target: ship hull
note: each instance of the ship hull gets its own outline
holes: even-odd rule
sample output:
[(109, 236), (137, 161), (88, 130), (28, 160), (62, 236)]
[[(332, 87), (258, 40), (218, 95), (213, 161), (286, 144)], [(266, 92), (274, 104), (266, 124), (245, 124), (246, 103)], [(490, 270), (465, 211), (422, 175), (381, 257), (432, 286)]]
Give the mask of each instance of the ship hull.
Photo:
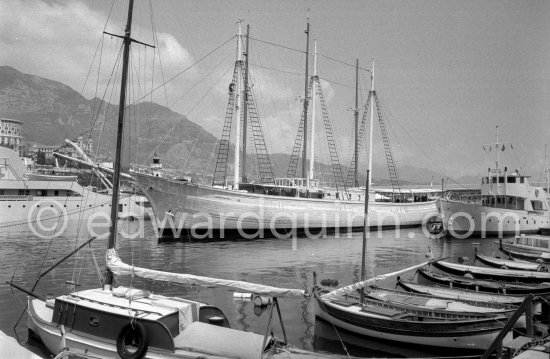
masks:
[[(293, 235), (320, 236), (330, 233), (360, 230), (364, 229), (364, 202), (355, 200), (321, 199), (276, 196), (212, 187), (136, 173), (132, 175), (151, 204), (161, 238), (228, 239), (235, 237), (250, 239), (254, 238), (277, 237), (286, 238)], [(400, 203), (370, 202), (369, 207), (368, 226), (374, 229), (399, 228), (419, 226), (438, 214), (434, 200), (430, 202)]]
[(445, 199), (440, 199), (438, 202), (438, 209), (441, 214), (443, 225), (445, 232), (452, 237), (461, 238), (466, 238), (472, 236), (479, 236), (483, 238), (490, 236), (498, 236), (517, 235), (521, 233), (537, 233), (543, 225), (547, 225), (549, 220), (547, 212), (537, 211), (518, 210), (489, 207), (473, 203), (469, 203)]
[[(0, 196), (0, 229), (8, 229), (12, 231), (32, 231), (38, 235), (66, 234), (68, 223), (80, 223), (88, 228), (103, 227), (110, 217), (111, 207), (111, 195), (101, 194), (83, 188), (80, 196), (58, 196), (54, 197), (28, 196)], [(119, 202), (119, 219), (134, 219), (139, 218), (148, 219), (148, 209), (136, 203), (133, 196), (121, 194)]]

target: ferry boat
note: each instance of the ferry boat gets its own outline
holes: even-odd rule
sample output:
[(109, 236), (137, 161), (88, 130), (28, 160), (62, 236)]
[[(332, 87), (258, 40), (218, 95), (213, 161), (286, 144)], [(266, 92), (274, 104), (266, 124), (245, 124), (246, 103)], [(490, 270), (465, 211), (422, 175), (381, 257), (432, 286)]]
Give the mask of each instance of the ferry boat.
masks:
[(496, 169), (488, 169), (488, 175), (482, 178), (481, 189), (481, 194), (475, 195), (460, 196), (456, 199), (448, 197), (438, 199), (438, 210), (441, 214), (444, 230), (449, 236), (457, 238), (466, 238), (473, 235), (482, 237), (491, 236), (518, 235), (522, 233), (538, 233), (542, 227), (548, 226), (550, 222), (547, 198), (543, 187), (532, 186), (529, 182), (530, 176), (523, 175), (520, 170), (509, 171), (507, 167), (503, 169), (498, 167), (498, 152), (504, 149), (504, 143), (499, 143), (497, 131), (497, 140), (495, 144), (496, 160)]
[[(107, 193), (99, 193), (90, 188), (81, 186), (77, 181), (77, 176), (70, 176), (29, 172), (17, 152), (5, 147), (0, 147), (0, 213), (0, 231), (8, 230), (25, 231), (30, 229), (41, 234), (61, 234), (68, 221), (74, 220), (86, 223), (96, 218), (103, 223), (109, 218), (111, 199), (111, 195)], [(135, 202), (132, 195), (122, 194), (119, 206), (119, 218), (139, 218), (145, 216), (146, 208)]]

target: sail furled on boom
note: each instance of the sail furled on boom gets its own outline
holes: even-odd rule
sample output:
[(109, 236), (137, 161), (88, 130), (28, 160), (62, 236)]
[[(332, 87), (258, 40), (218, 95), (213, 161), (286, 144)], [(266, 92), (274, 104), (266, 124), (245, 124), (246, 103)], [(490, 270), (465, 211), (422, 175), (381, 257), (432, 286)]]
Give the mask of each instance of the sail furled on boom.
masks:
[(356, 294), (357, 290), (361, 290), (367, 286), (377, 281), (378, 281), (393, 277), (424, 266), (431, 262), (427, 261), (395, 272), (384, 274), (359, 282), (337, 289), (323, 295), (323, 297), (334, 297), (342, 295), (351, 294)]
[(278, 297), (298, 297), (302, 298), (306, 296), (305, 290), (295, 289), (281, 288), (247, 282), (199, 276), (188, 274), (177, 273), (161, 271), (138, 267), (124, 263), (118, 256), (114, 249), (110, 249), (107, 253), (107, 265), (113, 274), (120, 276), (125, 275), (132, 275), (147, 279), (158, 281), (162, 281), (187, 285), (208, 286), (222, 286), (259, 295)]

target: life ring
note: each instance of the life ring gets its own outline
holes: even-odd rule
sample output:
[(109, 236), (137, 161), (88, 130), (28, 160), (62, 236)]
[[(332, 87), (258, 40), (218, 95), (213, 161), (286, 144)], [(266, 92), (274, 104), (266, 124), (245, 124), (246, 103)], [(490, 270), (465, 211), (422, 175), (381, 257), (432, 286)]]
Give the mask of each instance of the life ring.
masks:
[(116, 346), (118, 355), (123, 359), (140, 359), (144, 357), (147, 351), (149, 343), (149, 340), (145, 326), (139, 322), (135, 321), (124, 326), (117, 336)]

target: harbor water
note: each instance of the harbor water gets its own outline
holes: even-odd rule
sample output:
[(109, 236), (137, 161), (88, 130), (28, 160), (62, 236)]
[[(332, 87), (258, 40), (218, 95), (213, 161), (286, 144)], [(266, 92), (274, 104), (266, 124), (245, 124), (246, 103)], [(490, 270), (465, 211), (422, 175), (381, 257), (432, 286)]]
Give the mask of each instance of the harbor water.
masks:
[[(324, 238), (262, 239), (247, 241), (173, 242), (158, 242), (151, 221), (119, 221), (120, 237), (117, 246), (118, 255), (127, 263), (154, 269), (253, 282), (280, 287), (312, 289), (314, 271), (319, 279), (335, 279), (341, 286), (360, 280), (362, 233), (334, 234)], [(22, 344), (27, 342), (26, 316), (25, 312), (27, 295), (9, 286), (6, 282), (11, 280), (30, 290), (36, 283), (39, 275), (91, 237), (86, 229), (77, 227), (76, 223), (69, 223), (69, 235), (62, 234), (54, 238), (36, 235), (29, 231), (13, 231), (1, 233), (0, 259), (1, 265), (0, 305), (3, 309), (0, 314), (0, 330), (18, 339)], [(315, 320), (313, 303), (309, 298), (299, 299), (280, 298), (279, 302), (286, 333), (291, 344), (304, 349), (327, 353), (336, 353), (367, 357), (422, 357), (455, 353), (436, 352), (423, 348), (416, 348), (357, 337), (332, 327), (330, 323)], [(428, 237), (421, 228), (402, 230), (390, 230), (368, 233), (366, 269), (368, 277), (399, 270), (425, 261), (430, 247), (435, 257), (449, 257), (453, 260), (466, 256), (473, 260), (475, 244), (485, 254), (496, 254), (499, 246), (493, 239), (472, 238), (461, 240)], [(138, 286), (159, 294), (177, 295), (218, 306), (226, 313), (233, 328), (253, 332), (264, 335), (268, 324), (269, 306), (257, 307), (249, 296), (235, 296), (233, 292), (222, 288), (189, 287), (130, 278), (118, 284)], [(78, 289), (99, 287), (99, 272), (104, 269), (106, 238), (98, 238), (43, 277), (34, 290), (41, 295), (50, 296), (66, 293), (76, 285)], [(392, 278), (379, 283), (381, 287), (395, 288), (396, 280)], [(283, 337), (276, 314), (273, 329), (276, 336)], [(32, 350), (40, 350), (36, 345), (31, 345)], [(413, 277), (413, 272), (402, 277)]]

